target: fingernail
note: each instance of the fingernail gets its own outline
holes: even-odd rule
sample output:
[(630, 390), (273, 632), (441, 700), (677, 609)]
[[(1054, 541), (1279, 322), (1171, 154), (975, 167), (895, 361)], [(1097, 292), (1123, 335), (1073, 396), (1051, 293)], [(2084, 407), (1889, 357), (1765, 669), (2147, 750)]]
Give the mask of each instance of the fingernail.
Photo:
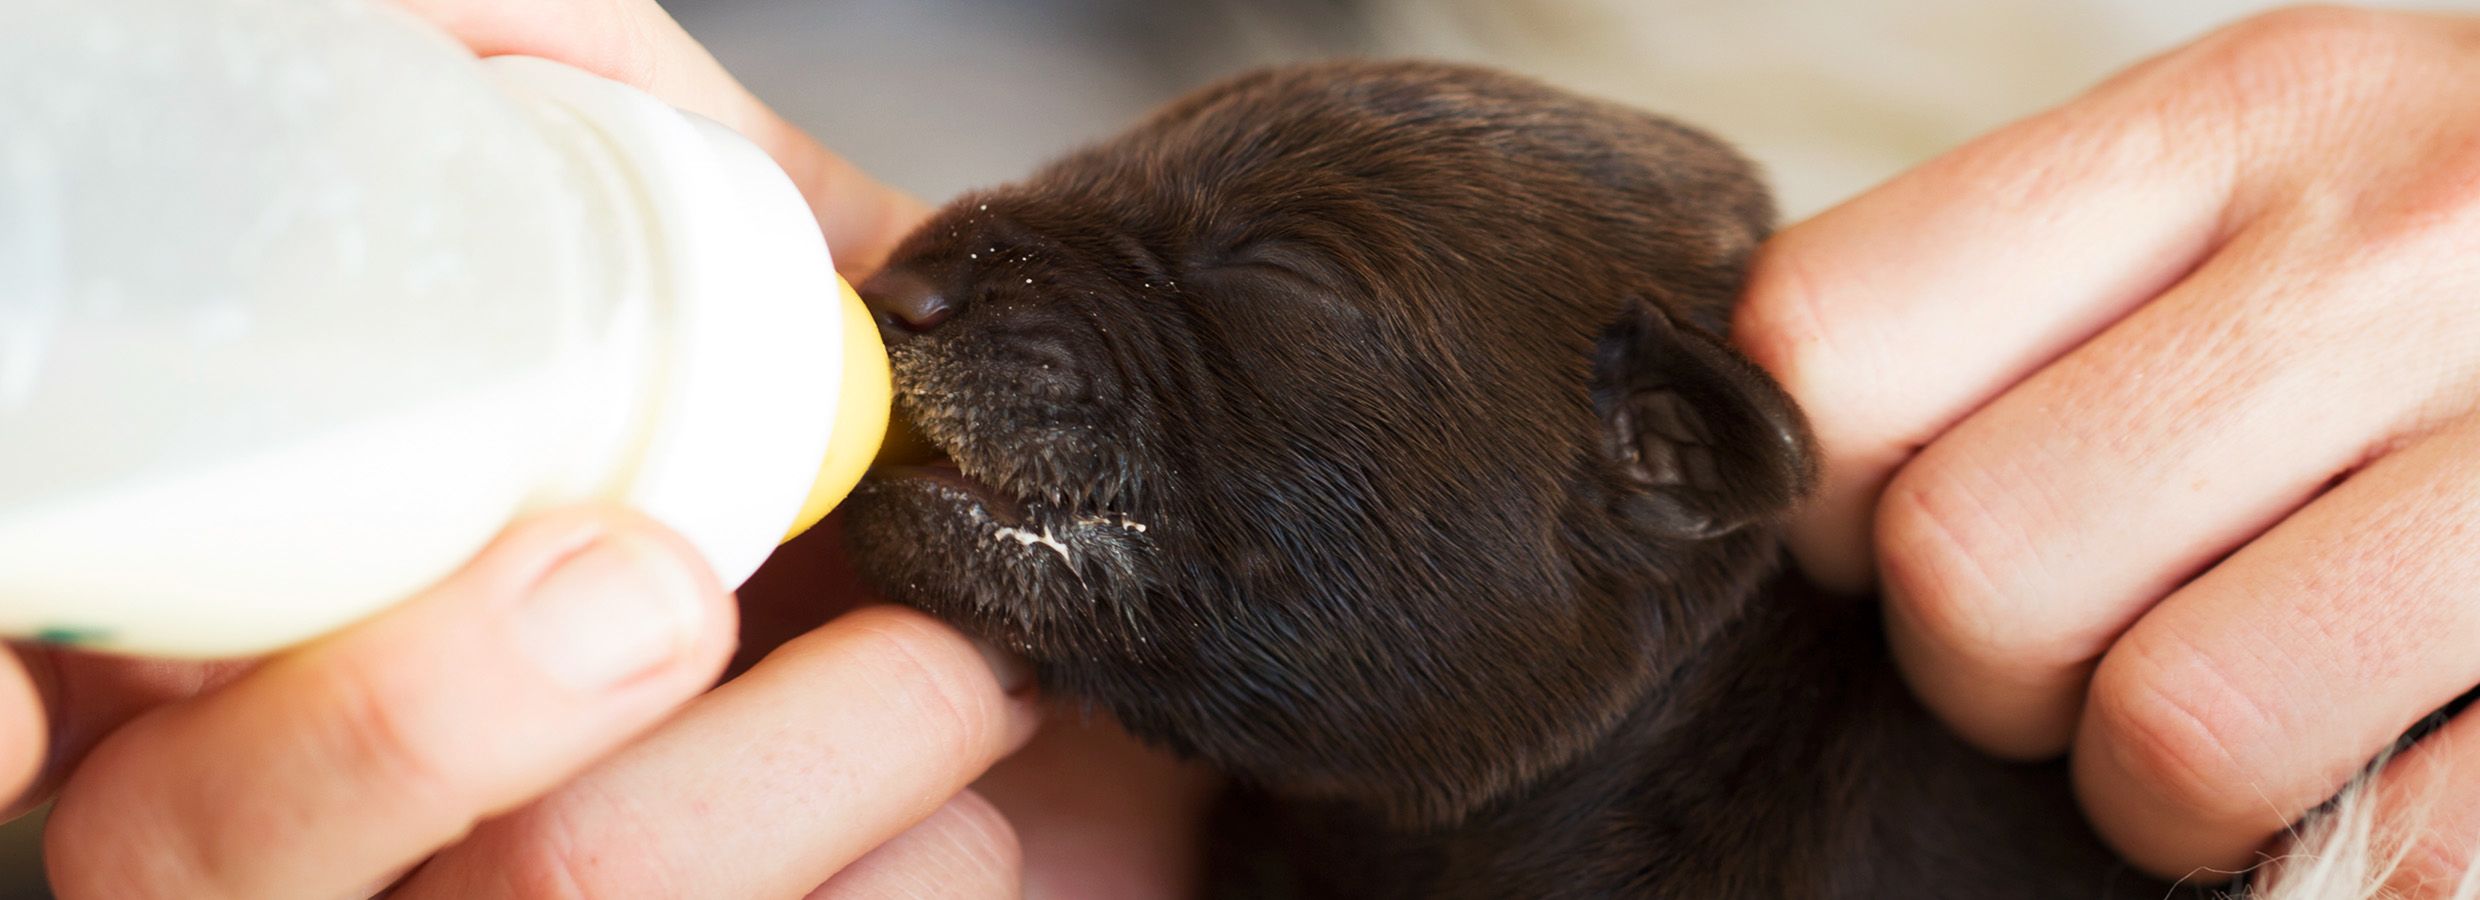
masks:
[(1029, 662), (1016, 655), (976, 638), (971, 640), (972, 645), (984, 658), (992, 670), (994, 677), (1004, 693), (1013, 694), (1023, 690), (1033, 683), (1033, 672)]
[(705, 611), (704, 586), (678, 553), (624, 532), (607, 535), (560, 563), (537, 584), (514, 617), (520, 651), (557, 682), (579, 690), (606, 690), (660, 667), (683, 654), (695, 642)]

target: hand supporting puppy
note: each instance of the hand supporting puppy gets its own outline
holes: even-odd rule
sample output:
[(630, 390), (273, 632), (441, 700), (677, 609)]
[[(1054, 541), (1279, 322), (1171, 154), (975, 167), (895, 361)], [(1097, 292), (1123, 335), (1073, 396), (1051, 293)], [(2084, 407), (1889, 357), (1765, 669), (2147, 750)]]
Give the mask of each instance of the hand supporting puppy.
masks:
[[(2071, 751), (2080, 796), (2102, 832), (2143, 867), (2170, 878), (2238, 868), (2413, 724), (2480, 682), (2479, 532), (2480, 374), (2480, 255), (2480, 19), (2300, 9), (2259, 17), (2135, 68), (2066, 106), (1994, 133), (1778, 236), (1761, 259), (1736, 337), (1804, 403), (1828, 456), (1826, 492), (1798, 530), (1797, 550), (1812, 572), (1851, 589), (1881, 579), (1893, 643), (1916, 688), (1949, 723), (1985, 749), (2027, 759)], [(2480, 718), (2464, 715), (2390, 765), (2382, 813), (2421, 836), (2405, 879), (2454, 876), (2480, 845), (2480, 791), (2451, 772), (2480, 763)]]

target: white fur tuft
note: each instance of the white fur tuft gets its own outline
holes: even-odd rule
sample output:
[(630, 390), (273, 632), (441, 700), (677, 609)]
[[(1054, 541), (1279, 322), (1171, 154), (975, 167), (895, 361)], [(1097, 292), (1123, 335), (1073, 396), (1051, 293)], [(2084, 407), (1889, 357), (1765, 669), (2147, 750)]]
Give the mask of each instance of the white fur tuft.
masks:
[(2367, 776), (2351, 784), (2328, 810), (2312, 816), (2296, 834), (2290, 852), (2265, 863), (2251, 889), (2230, 894), (2231, 900), (2428, 900), (2432, 898), (2480, 900), (2480, 858), (2468, 865), (2454, 885), (2430, 884), (2409, 887), (2391, 884), (2402, 872), (2413, 842), (2404, 838), (2420, 831), (2423, 817), (2417, 810), (2392, 822), (2379, 823), (2374, 776)]

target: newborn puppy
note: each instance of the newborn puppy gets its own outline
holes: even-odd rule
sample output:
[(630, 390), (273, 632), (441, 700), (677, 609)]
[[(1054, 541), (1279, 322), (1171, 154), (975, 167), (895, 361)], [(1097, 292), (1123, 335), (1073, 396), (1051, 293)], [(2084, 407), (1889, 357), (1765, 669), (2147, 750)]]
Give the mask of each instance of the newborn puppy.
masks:
[(864, 574), (890, 594), (1028, 657), (1049, 690), (1103, 706), (1137, 736), (1213, 764), (1247, 787), (1225, 810), (1216, 877), (1230, 896), (1419, 897), (2144, 897), (2169, 890), (2117, 865), (2080, 823), (2060, 769), (1992, 763), (1951, 740), (1902, 691), (1866, 605), (1809, 592), (1781, 571), (1773, 525), (1810, 487), (1815, 463), (1801, 417), (1784, 393), (1721, 339), (1748, 261), (1774, 214), (1748, 163), (1709, 137), (1654, 116), (1475, 68), (1349, 62), (1258, 72), (1189, 95), (1121, 137), (1071, 155), (1022, 183), (956, 201), (910, 237), (863, 293), (877, 311), (895, 364), (898, 404), (954, 465), (879, 473), (849, 500), (847, 527)]

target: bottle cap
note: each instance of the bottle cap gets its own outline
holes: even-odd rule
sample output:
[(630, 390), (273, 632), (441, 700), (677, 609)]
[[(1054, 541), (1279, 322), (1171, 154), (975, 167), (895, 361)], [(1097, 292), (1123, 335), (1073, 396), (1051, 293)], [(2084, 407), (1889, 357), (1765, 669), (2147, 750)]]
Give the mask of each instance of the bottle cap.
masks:
[(847, 496), (880, 453), (888, 435), (892, 395), (892, 375), (885, 350), (871, 314), (852, 286), (837, 278), (844, 320), (843, 374), (840, 381), (841, 395), (827, 450), (810, 491), (784, 541), (788, 541), (814, 526)]

